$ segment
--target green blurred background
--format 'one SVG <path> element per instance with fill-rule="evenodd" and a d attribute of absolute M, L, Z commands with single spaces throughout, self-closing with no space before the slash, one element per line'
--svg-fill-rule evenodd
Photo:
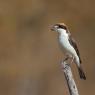
<path fill-rule="evenodd" d="M 77 40 L 83 64 L 84 69 L 86 73 L 87 79 L 86 81 L 80 80 L 79 77 L 77 70 L 74 64 L 70 65 L 73 67 L 72 69 L 74 76 L 76 82 L 79 90 L 80 95 L 84 95 L 95 94 L 95 0 L 0 0 L 0 95 L 69 95 L 64 75 L 60 68 L 60 62 L 64 57 L 60 49 L 59 48 L 57 40 L 57 34 L 54 32 L 50 31 L 50 27 L 54 24 L 59 22 L 63 22 L 67 24 L 69 27 L 69 29 L 76 40 Z"/>

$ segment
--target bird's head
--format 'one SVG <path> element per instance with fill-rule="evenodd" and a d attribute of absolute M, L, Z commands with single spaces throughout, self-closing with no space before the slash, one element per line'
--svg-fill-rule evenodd
<path fill-rule="evenodd" d="M 56 23 L 58 24 L 54 24 L 51 29 L 53 31 L 60 33 L 64 33 L 68 34 L 69 31 L 68 30 L 67 26 L 63 23 Z"/>

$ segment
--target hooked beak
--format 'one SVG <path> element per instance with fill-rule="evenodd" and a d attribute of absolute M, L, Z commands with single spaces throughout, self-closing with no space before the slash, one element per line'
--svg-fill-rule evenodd
<path fill-rule="evenodd" d="M 51 28 L 51 31 L 55 31 L 55 27 L 53 25 Z"/>

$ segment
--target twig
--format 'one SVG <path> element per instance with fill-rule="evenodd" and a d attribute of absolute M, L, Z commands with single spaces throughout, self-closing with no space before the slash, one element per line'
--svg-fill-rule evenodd
<path fill-rule="evenodd" d="M 66 79 L 69 90 L 70 95 L 79 95 L 77 87 L 73 78 L 72 72 L 69 64 L 68 64 L 64 61 L 65 62 L 61 62 L 62 71 L 63 71 Z"/>

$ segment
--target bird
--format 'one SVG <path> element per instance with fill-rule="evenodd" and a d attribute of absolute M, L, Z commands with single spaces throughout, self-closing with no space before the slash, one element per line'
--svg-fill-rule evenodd
<path fill-rule="evenodd" d="M 86 77 L 81 64 L 82 62 L 80 57 L 80 53 L 77 45 L 75 40 L 72 36 L 67 26 L 65 25 L 67 24 L 61 23 L 56 23 L 58 24 L 54 24 L 51 28 L 51 30 L 57 32 L 58 34 L 58 41 L 61 48 L 66 57 L 64 60 L 64 61 L 68 61 L 66 60 L 71 59 L 71 64 L 73 61 L 76 65 L 77 66 L 80 78 L 81 79 L 86 80 Z"/>

